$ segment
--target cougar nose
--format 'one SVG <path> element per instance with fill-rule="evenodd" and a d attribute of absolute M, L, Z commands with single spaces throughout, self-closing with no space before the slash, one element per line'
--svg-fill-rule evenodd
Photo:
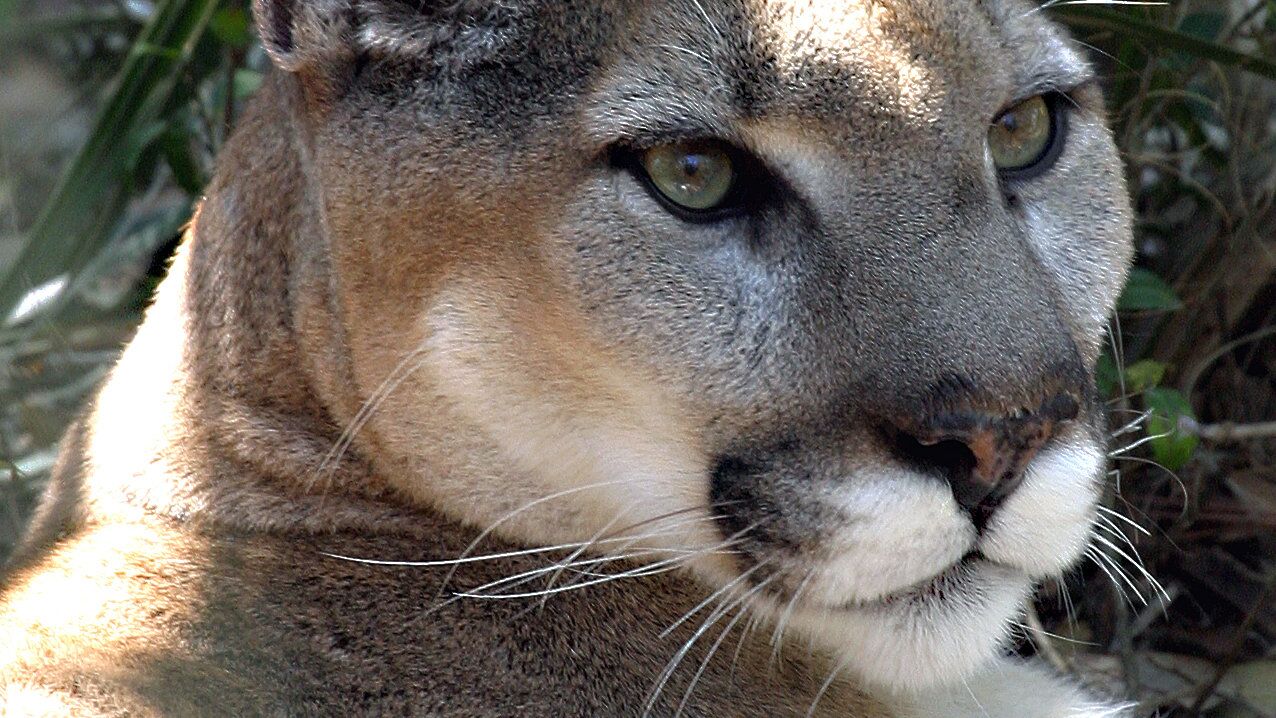
<path fill-rule="evenodd" d="M 1075 418 L 1079 410 L 1078 401 L 1066 394 L 1060 394 L 1048 400 L 1034 410 L 1021 410 L 1008 415 L 999 415 L 973 410 L 944 411 L 912 422 L 901 422 L 897 439 L 902 454 L 914 463 L 933 471 L 937 471 L 946 478 L 958 503 L 970 513 L 977 527 L 981 529 L 1002 501 L 1012 493 L 1022 480 L 1025 467 L 1043 445 L 1058 432 L 1060 425 Z"/>

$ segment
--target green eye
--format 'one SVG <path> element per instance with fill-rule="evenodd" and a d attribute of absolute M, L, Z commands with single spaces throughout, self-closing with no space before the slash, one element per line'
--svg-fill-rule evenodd
<path fill-rule="evenodd" d="M 997 168 L 1004 172 L 1031 171 L 1049 155 L 1056 138 L 1055 116 L 1045 96 L 1039 95 L 1023 101 L 998 116 L 991 125 L 988 136 L 988 143 L 992 158 Z"/>
<path fill-rule="evenodd" d="M 664 198 L 679 208 L 693 212 L 710 212 L 723 207 L 731 197 L 737 178 L 737 171 L 730 152 L 720 144 L 708 141 L 691 141 L 662 145 L 646 150 L 640 158 L 643 169 L 654 187 Z"/>

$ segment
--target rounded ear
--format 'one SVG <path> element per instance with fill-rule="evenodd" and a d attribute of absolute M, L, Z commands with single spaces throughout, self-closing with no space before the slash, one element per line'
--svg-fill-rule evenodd
<path fill-rule="evenodd" d="M 313 67 L 319 62 L 352 57 L 354 53 L 351 42 L 351 5 L 349 0 L 252 0 L 253 13 L 263 46 L 274 63 L 286 72 L 298 72 Z"/>
<path fill-rule="evenodd" d="M 487 60 L 521 44 L 515 41 L 530 15 L 530 0 L 252 0 L 253 12 L 262 43 L 275 65 L 288 72 L 307 75 L 313 83 L 339 86 L 340 68 L 365 52 L 384 57 L 403 56 L 427 60 L 440 67 L 463 67 Z"/>

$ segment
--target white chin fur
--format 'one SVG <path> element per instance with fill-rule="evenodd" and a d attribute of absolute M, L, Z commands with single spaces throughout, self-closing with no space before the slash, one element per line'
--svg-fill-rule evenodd
<path fill-rule="evenodd" d="M 968 718 L 975 716 L 990 718 L 1118 718 L 1130 715 L 1130 706 L 1104 702 L 1086 694 L 1075 686 L 1050 674 L 1041 667 L 1010 659 L 1002 658 L 991 663 L 975 674 L 957 684 L 897 695 L 893 707 L 898 718 Z"/>
<path fill-rule="evenodd" d="M 937 685 L 963 681 L 994 658 L 1008 635 L 1010 623 L 1031 591 L 1032 582 L 1026 575 L 1007 568 L 980 561 L 963 570 L 959 585 L 947 585 L 941 598 L 914 596 L 887 604 L 843 610 L 801 610 L 792 617 L 791 627 L 839 658 L 842 665 L 865 681 L 891 690 L 914 691 Z"/>

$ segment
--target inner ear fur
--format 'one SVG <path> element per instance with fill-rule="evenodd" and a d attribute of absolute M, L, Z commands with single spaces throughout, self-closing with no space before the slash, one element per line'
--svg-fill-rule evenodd
<path fill-rule="evenodd" d="M 352 42 L 353 30 L 352 0 L 252 0 L 253 12 L 261 42 L 274 63 L 284 71 L 296 73 L 345 59 L 353 58 L 356 53 Z"/>
<path fill-rule="evenodd" d="M 264 47 L 276 65 L 291 73 L 317 70 L 362 56 L 423 60 L 454 67 L 490 59 L 508 45 L 529 13 L 528 3 L 505 0 L 253 0 L 254 17 Z"/>
<path fill-rule="evenodd" d="M 509 45 L 530 13 L 531 2 L 511 2 L 507 0 L 455 0 L 440 2 L 405 2 L 393 0 L 355 0 L 359 10 L 358 40 L 363 51 L 375 56 L 392 57 L 397 56 L 432 60 L 433 64 L 459 67 L 494 58 Z"/>

